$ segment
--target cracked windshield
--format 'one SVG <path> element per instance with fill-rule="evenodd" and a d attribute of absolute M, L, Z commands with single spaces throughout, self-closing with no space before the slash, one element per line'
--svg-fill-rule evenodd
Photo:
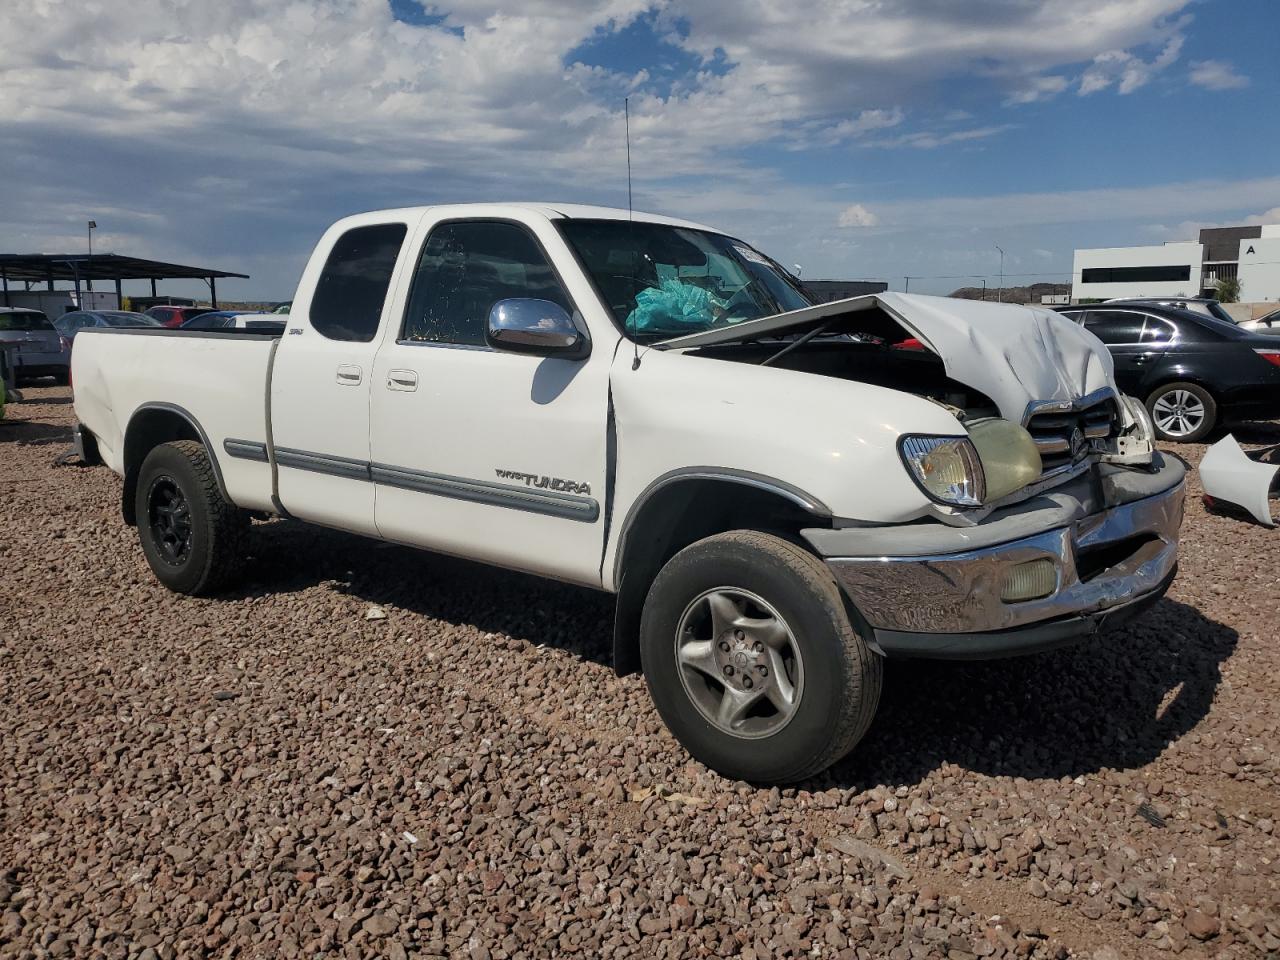
<path fill-rule="evenodd" d="M 583 262 L 619 325 L 631 338 L 643 342 L 655 342 L 807 307 L 810 303 L 795 281 L 781 266 L 744 243 L 716 233 L 670 225 L 621 221 L 565 220 L 557 224 Z"/>

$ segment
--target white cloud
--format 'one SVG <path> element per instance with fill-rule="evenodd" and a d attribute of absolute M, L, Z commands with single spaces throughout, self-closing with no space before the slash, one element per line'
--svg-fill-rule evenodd
<path fill-rule="evenodd" d="M 1168 40 L 1159 54 L 1149 62 L 1123 49 L 1109 50 L 1094 57 L 1092 64 L 1080 77 L 1079 94 L 1083 96 L 1099 92 L 1115 85 L 1119 94 L 1126 95 L 1144 86 L 1156 75 L 1168 68 L 1177 60 L 1185 40 L 1182 34 L 1176 32 Z"/>
<path fill-rule="evenodd" d="M 416 26 L 394 21 L 387 0 L 131 0 L 73 5 L 67 0 L 8 3 L 0 33 L 0 233 L 14 243 L 47 249 L 75 234 L 61 225 L 110 208 L 102 224 L 122 252 L 201 261 L 252 272 L 283 295 L 296 277 L 299 261 L 327 219 L 359 209 L 432 200 L 564 196 L 615 204 L 625 198 L 621 98 L 630 94 L 636 194 L 673 210 L 683 181 L 698 179 L 704 196 L 722 198 L 725 210 L 707 209 L 707 220 L 739 210 L 734 199 L 751 193 L 776 197 L 786 186 L 742 157 L 759 143 L 933 149 L 976 142 L 998 135 L 1009 126 L 937 108 L 938 89 L 958 76 L 990 84 L 991 101 L 1047 98 L 1078 72 L 1116 56 L 1106 84 L 1124 93 L 1177 57 L 1186 0 L 815 0 L 799 15 L 774 0 L 453 0 L 426 5 L 442 25 Z M 580 63 L 595 39 L 651 14 L 672 43 L 702 60 L 702 67 L 663 86 L 646 71 Z M 810 222 L 830 226 L 831 192 L 814 201 Z M 896 222 L 877 202 L 875 218 Z M 732 190 L 704 190 L 710 179 Z"/>
<path fill-rule="evenodd" d="M 1250 82 L 1248 78 L 1236 72 L 1230 63 L 1214 60 L 1192 62 L 1189 79 L 1192 84 L 1211 90 L 1217 91 L 1243 88 L 1248 86 Z"/>
<path fill-rule="evenodd" d="M 942 132 L 938 131 L 922 131 L 891 137 L 864 141 L 866 146 L 886 148 L 909 147 L 920 149 L 933 149 L 952 144 L 989 138 L 1014 128 L 1013 124 L 996 125 Z"/>
<path fill-rule="evenodd" d="M 1273 224 L 1280 223 L 1280 206 L 1276 206 L 1262 213 L 1247 217 L 1244 222 L 1248 224 Z"/>
<path fill-rule="evenodd" d="M 1022 88 L 1017 90 L 1006 99 L 1006 104 L 1026 104 L 1051 99 L 1065 90 L 1069 84 L 1068 78 L 1056 75 L 1031 77 Z"/>
<path fill-rule="evenodd" d="M 840 213 L 838 219 L 838 225 L 843 228 L 856 227 L 860 228 L 877 226 L 880 222 L 879 216 L 862 204 L 856 203 L 846 206 Z"/>

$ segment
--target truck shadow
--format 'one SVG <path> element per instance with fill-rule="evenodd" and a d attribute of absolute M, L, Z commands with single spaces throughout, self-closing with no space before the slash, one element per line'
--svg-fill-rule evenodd
<path fill-rule="evenodd" d="M 287 520 L 255 524 L 251 541 L 251 558 L 240 586 L 221 595 L 225 599 L 260 597 L 329 583 L 333 589 L 371 605 L 389 605 L 429 618 L 500 634 L 534 645 L 546 644 L 612 669 L 612 596 L 601 592 L 455 558 Z"/>
<path fill-rule="evenodd" d="M 66 425 L 52 424 L 33 420 L 5 419 L 0 421 L 0 444 L 9 443 L 16 443 L 20 445 L 38 445 L 56 443 L 70 443 L 72 439 L 72 429 Z"/>
<path fill-rule="evenodd" d="M 881 704 L 871 730 L 848 758 L 804 786 L 813 789 L 912 785 L 948 762 L 986 775 L 1037 778 L 1073 777 L 1105 768 L 1130 769 L 1146 765 L 1206 716 L 1221 678 L 1220 667 L 1236 647 L 1237 633 L 1187 605 L 1165 598 L 1140 617 L 1091 642 L 1047 654 L 987 662 L 891 661 L 887 666 Z M 251 557 L 240 586 L 221 595 L 229 600 L 301 590 L 322 584 L 369 605 L 389 605 L 424 617 L 559 649 L 611 671 L 613 600 L 609 594 L 283 519 L 254 525 Z"/>
<path fill-rule="evenodd" d="M 1055 652 L 1007 660 L 972 663 L 894 661 L 888 664 L 880 709 L 870 731 L 853 753 L 824 776 L 845 787 L 913 785 L 941 765 L 949 763 L 986 775 L 1037 778 L 1073 777 L 1106 768 L 1125 770 L 1144 766 L 1191 729 L 1208 713 L 1221 676 L 1221 666 L 1236 647 L 1237 631 L 1206 617 L 1196 608 L 1165 598 L 1140 617 L 1089 642 Z"/>

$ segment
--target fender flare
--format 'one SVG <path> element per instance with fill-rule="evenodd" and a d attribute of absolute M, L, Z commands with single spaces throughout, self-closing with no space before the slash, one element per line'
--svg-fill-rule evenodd
<path fill-rule="evenodd" d="M 614 621 L 613 654 L 615 673 L 624 675 L 638 671 L 641 667 L 639 652 L 639 622 L 648 583 L 626 582 L 623 563 L 627 555 L 629 535 L 637 518 L 652 499 L 666 489 L 683 482 L 698 481 L 726 482 L 764 492 L 787 500 L 815 518 L 817 522 L 829 521 L 833 514 L 822 501 L 793 485 L 768 476 L 729 468 L 699 466 L 678 469 L 662 475 L 650 483 L 631 505 L 619 532 L 614 561 L 614 587 L 617 597 Z"/>
<path fill-rule="evenodd" d="M 193 430 L 206 450 L 212 465 L 219 493 L 229 503 L 233 502 L 229 497 L 218 458 L 208 435 L 196 417 L 183 407 L 173 403 L 154 401 L 143 403 L 134 410 L 125 429 L 122 446 L 125 484 L 122 493 L 122 508 L 126 521 L 131 524 L 135 522 L 132 493 L 136 483 L 136 473 L 141 464 L 141 460 L 131 468 L 127 460 L 129 452 L 129 439 L 140 417 L 151 411 L 155 411 L 174 415 L 185 421 Z"/>

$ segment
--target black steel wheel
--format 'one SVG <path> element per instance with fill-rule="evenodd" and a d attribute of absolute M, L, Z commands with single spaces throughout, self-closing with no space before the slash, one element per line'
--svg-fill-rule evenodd
<path fill-rule="evenodd" d="M 135 496 L 135 512 L 143 552 L 153 572 L 164 585 L 178 593 L 197 595 L 212 593 L 226 585 L 238 571 L 244 551 L 249 522 L 247 513 L 227 502 L 221 493 L 212 462 L 201 443 L 193 441 L 175 441 L 159 445 L 149 452 L 140 467 Z"/>
<path fill-rule="evenodd" d="M 192 529 L 190 504 L 174 477 L 162 474 L 153 479 L 147 494 L 148 511 L 147 518 L 152 539 L 165 561 L 173 565 L 179 566 L 185 563 L 190 555 L 192 543 Z"/>

